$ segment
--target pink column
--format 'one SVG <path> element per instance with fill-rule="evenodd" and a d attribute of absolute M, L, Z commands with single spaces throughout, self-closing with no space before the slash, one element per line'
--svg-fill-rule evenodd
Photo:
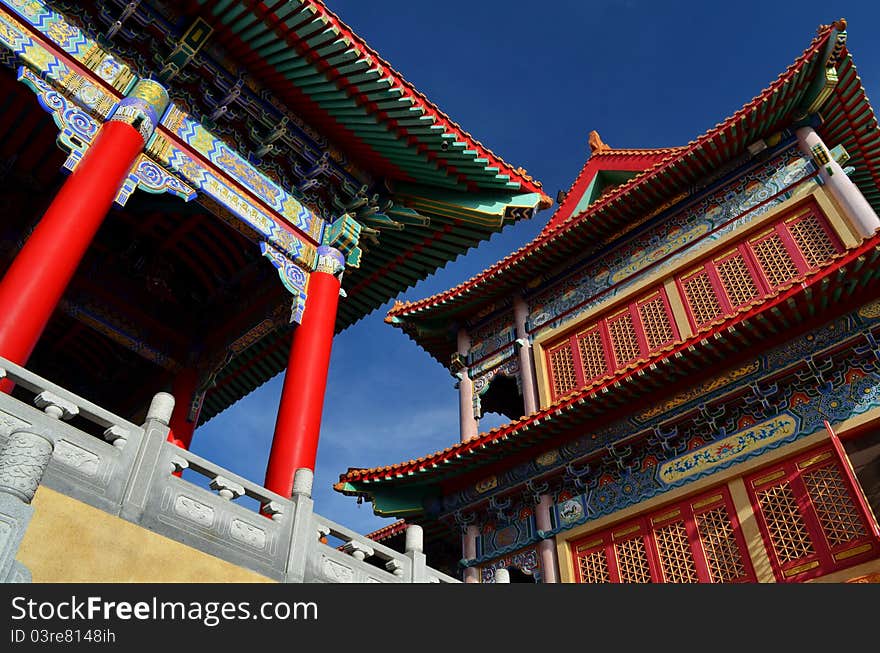
<path fill-rule="evenodd" d="M 457 373 L 460 377 L 459 386 L 460 430 L 460 441 L 464 442 L 477 436 L 479 432 L 479 422 L 474 415 L 473 404 L 473 383 L 468 374 L 468 368 L 464 367 Z M 466 360 L 470 347 L 470 337 L 465 329 L 460 329 L 458 333 L 458 353 Z"/>
<path fill-rule="evenodd" d="M 479 533 L 478 527 L 474 525 L 468 525 L 465 529 L 462 539 L 463 560 L 472 560 L 476 558 L 477 540 Z M 464 583 L 479 583 L 479 569 L 475 567 L 467 567 L 464 571 Z"/>
<path fill-rule="evenodd" d="M 526 326 L 528 314 L 528 306 L 521 296 L 516 295 L 513 302 L 515 326 L 519 360 L 522 392 L 523 391 L 524 411 L 525 416 L 538 411 L 538 397 L 535 370 L 533 361 L 531 344 Z"/>
<path fill-rule="evenodd" d="M 558 560 L 554 538 L 541 539 L 538 545 L 538 553 L 540 557 L 544 583 L 558 583 Z M 541 494 L 539 503 L 535 507 L 536 526 L 538 531 L 549 531 L 552 527 L 551 517 L 552 497 L 547 494 Z"/>
<path fill-rule="evenodd" d="M 880 219 L 855 184 L 844 172 L 840 164 L 835 161 L 819 136 L 811 126 L 800 127 L 796 132 L 800 149 L 806 156 L 828 158 L 827 163 L 816 162 L 821 179 L 840 206 L 852 225 L 863 239 L 873 235 L 880 226 Z"/>

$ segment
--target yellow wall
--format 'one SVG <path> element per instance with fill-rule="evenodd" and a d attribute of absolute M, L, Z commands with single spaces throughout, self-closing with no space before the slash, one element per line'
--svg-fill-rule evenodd
<path fill-rule="evenodd" d="M 26 532 L 17 557 L 31 572 L 35 583 L 73 582 L 110 582 L 129 583 L 152 582 L 253 582 L 262 583 L 275 582 L 268 578 L 177 542 L 52 490 L 41 485 L 34 499 L 35 514 Z"/>

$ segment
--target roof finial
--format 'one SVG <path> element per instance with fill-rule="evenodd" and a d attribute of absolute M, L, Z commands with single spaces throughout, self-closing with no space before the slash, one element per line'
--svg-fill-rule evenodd
<path fill-rule="evenodd" d="M 592 130 L 589 134 L 589 145 L 591 153 L 597 153 L 602 151 L 612 149 L 605 143 L 604 143 L 596 130 Z"/>

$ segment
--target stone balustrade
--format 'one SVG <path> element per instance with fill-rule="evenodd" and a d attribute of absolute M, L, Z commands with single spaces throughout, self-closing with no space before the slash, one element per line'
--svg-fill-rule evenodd
<path fill-rule="evenodd" d="M 292 498 L 285 498 L 167 441 L 173 396 L 158 392 L 146 413 L 145 423 L 139 427 L 0 357 L 0 378 L 8 378 L 20 389 L 16 394 L 29 395 L 32 404 L 0 392 L 0 531 L 9 531 L 12 535 L 0 539 L 0 578 L 8 582 L 27 582 L 31 575 L 14 557 L 33 512 L 30 502 L 40 482 L 62 493 L 172 539 L 281 582 L 368 583 L 459 582 L 426 565 L 420 526 L 411 526 L 406 534 L 406 553 L 396 552 L 313 512 L 311 470 L 297 470 Z"/>

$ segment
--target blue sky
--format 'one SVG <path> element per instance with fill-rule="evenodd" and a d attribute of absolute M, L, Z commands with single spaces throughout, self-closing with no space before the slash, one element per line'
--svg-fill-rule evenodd
<path fill-rule="evenodd" d="M 443 2 L 402 0 L 326 0 L 325 4 L 455 122 L 509 163 L 526 168 L 554 199 L 558 189 L 567 189 L 588 156 L 587 135 L 594 128 L 611 147 L 660 147 L 686 144 L 741 107 L 768 85 L 809 45 L 818 25 L 844 17 L 848 20 L 848 45 L 870 99 L 880 98 L 880 43 L 872 34 L 880 21 L 880 3 L 870 2 L 644 2 L 633 0 L 551 1 L 447 0 Z M 362 533 L 392 522 L 372 514 L 371 506 L 333 492 L 332 485 L 348 467 L 371 467 L 404 461 L 442 449 L 458 440 L 458 401 L 451 374 L 399 331 L 382 322 L 391 302 L 335 338 L 317 463 L 315 493 L 316 511 Z M 262 484 L 283 377 L 277 377 L 196 431 L 192 451 Z M 551 215 L 553 208 L 506 230 L 399 297 L 409 301 L 430 295 L 463 281 L 533 238 Z M 487 429 L 506 421 L 491 414 L 480 426 Z"/>

